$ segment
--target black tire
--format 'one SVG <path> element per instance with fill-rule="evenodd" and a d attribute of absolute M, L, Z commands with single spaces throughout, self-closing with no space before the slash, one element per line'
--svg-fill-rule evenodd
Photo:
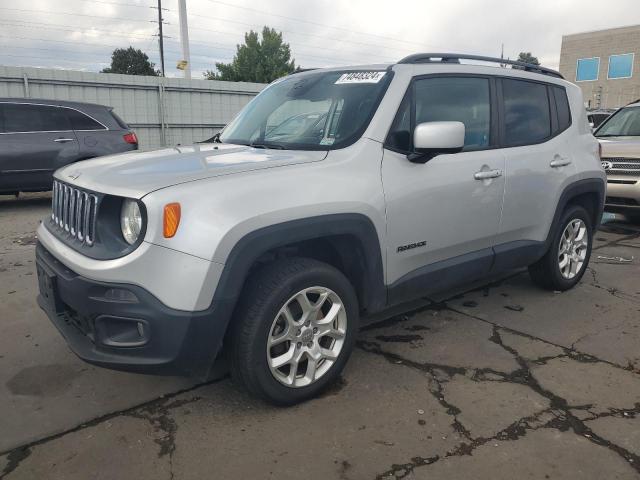
<path fill-rule="evenodd" d="M 286 258 L 269 264 L 252 274 L 244 288 L 236 313 L 234 314 L 231 339 L 231 369 L 233 379 L 251 394 L 276 405 L 292 405 L 315 397 L 339 377 L 353 349 L 358 329 L 359 315 L 358 301 L 353 287 L 344 275 L 332 266 L 309 258 Z M 287 386 L 276 379 L 267 362 L 267 340 L 271 332 L 273 322 L 281 308 L 297 293 L 309 287 L 325 287 L 336 293 L 340 299 L 346 313 L 347 326 L 342 347 L 333 364 L 323 375 L 310 385 L 298 387 Z"/>
<path fill-rule="evenodd" d="M 593 232 L 591 216 L 583 207 L 576 205 L 571 205 L 565 210 L 553 235 L 549 249 L 543 258 L 529 267 L 529 272 L 532 279 L 536 284 L 545 289 L 557 291 L 565 291 L 575 286 L 581 279 L 587 268 L 591 253 L 593 238 Z M 574 277 L 570 279 L 565 278 L 562 274 L 560 269 L 558 260 L 561 238 L 568 224 L 575 219 L 579 219 L 583 221 L 586 226 L 586 234 L 588 243 L 585 257 L 583 265 Z"/>

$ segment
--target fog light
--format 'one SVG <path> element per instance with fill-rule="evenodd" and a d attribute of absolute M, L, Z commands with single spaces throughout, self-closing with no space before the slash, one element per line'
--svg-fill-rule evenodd
<path fill-rule="evenodd" d="M 97 342 L 110 347 L 140 347 L 148 343 L 150 338 L 151 328 L 146 321 L 140 319 L 121 317 L 106 315 L 101 315 L 95 319 L 95 325 Z"/>
<path fill-rule="evenodd" d="M 111 288 L 106 291 L 103 295 L 105 299 L 109 301 L 129 303 L 138 303 L 138 299 L 136 295 L 128 290 L 116 288 Z"/>

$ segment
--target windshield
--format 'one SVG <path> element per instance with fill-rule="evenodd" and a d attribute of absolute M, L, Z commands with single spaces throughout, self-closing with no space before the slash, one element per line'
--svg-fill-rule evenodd
<path fill-rule="evenodd" d="M 599 128 L 595 134 L 596 137 L 625 136 L 640 136 L 640 107 L 628 107 L 620 110 L 614 114 Z"/>
<path fill-rule="evenodd" d="M 334 71 L 328 72 L 316 71 L 292 75 L 270 85 L 246 106 L 224 130 L 219 139 L 224 143 L 242 144 L 266 148 L 321 150 L 341 148 L 353 142 L 364 132 L 391 78 L 391 71 Z"/>

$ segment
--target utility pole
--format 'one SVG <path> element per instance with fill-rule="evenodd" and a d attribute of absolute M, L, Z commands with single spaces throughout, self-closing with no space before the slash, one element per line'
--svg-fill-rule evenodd
<path fill-rule="evenodd" d="M 182 61 L 179 65 L 183 66 L 184 74 L 184 79 L 191 79 L 191 72 L 190 53 L 188 29 L 188 25 L 186 5 L 186 0 L 178 0 L 179 6 L 180 33 L 182 52 Z"/>
<path fill-rule="evenodd" d="M 159 37 L 159 50 L 161 65 L 161 73 L 164 78 L 165 75 L 165 64 L 164 57 L 163 34 L 163 26 L 162 9 L 161 0 L 158 0 L 158 15 Z"/>

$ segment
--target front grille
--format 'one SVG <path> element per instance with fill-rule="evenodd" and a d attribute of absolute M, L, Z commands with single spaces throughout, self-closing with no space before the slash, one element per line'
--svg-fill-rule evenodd
<path fill-rule="evenodd" d="M 612 158 L 602 158 L 603 164 L 608 162 L 612 165 L 608 168 L 605 168 L 606 173 L 609 174 L 636 175 L 640 175 L 640 158 L 610 157 Z"/>
<path fill-rule="evenodd" d="M 51 221 L 62 232 L 77 240 L 83 244 L 88 246 L 92 246 L 95 240 L 96 225 L 98 201 L 98 196 L 93 193 L 85 191 L 76 187 L 54 180 L 53 188 Z"/>

